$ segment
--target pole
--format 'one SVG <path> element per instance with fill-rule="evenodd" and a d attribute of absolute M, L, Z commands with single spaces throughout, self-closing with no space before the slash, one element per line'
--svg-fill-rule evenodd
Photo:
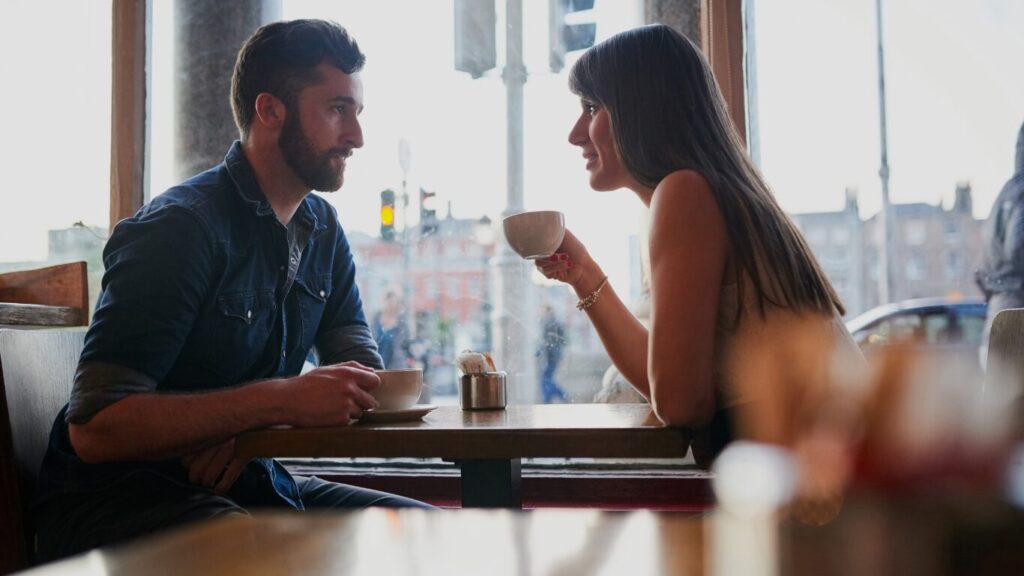
<path fill-rule="evenodd" d="M 894 297 L 892 281 L 891 263 L 893 259 L 892 230 L 892 213 L 889 188 L 889 167 L 887 149 L 887 126 L 885 80 L 882 9 L 882 0 L 876 0 L 877 51 L 878 55 L 878 74 L 880 133 L 880 150 L 881 160 L 879 174 L 881 182 L 882 204 L 880 215 L 880 224 L 882 228 L 882 239 L 879 251 L 879 304 L 889 303 Z"/>
<path fill-rule="evenodd" d="M 399 143 L 399 160 L 402 173 L 402 187 L 401 200 L 403 225 L 400 238 L 402 257 L 402 299 L 403 303 L 402 314 L 407 334 L 411 337 L 415 331 L 413 312 L 413 306 L 411 256 L 411 249 L 415 240 L 412 236 L 409 223 L 409 200 L 407 188 L 407 180 L 408 174 L 411 169 L 411 148 L 406 138 L 400 138 Z"/>
<path fill-rule="evenodd" d="M 523 259 L 513 252 L 506 242 L 500 242 L 494 265 L 498 270 L 496 277 L 496 304 L 494 312 L 494 352 L 496 359 L 509 374 L 509 395 L 513 401 L 520 403 L 532 403 L 537 395 L 534 360 L 532 353 L 532 339 L 534 314 L 530 314 L 532 293 L 528 280 L 529 271 Z M 507 197 L 503 217 L 523 211 L 523 93 L 527 75 L 522 56 L 523 37 L 522 0 L 506 0 L 506 61 L 503 77 L 506 87 L 507 113 Z"/>

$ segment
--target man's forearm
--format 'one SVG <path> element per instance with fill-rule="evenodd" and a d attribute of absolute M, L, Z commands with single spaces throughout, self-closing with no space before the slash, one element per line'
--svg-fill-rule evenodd
<path fill-rule="evenodd" d="M 169 394 L 147 393 L 133 394 L 104 408 L 87 423 L 69 425 L 70 440 L 79 457 L 88 462 L 152 460 L 175 457 L 194 452 L 247 430 L 280 423 L 284 420 L 277 399 L 282 382 L 278 380 L 266 380 L 231 389 L 197 394 Z"/>

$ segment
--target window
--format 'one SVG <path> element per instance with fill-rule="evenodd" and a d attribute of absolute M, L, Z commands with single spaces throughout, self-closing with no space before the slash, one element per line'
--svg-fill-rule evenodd
<path fill-rule="evenodd" d="M 541 400 L 536 349 L 541 332 L 539 303 L 552 302 L 556 322 L 568 323 L 577 297 L 561 285 L 553 285 L 537 275 L 528 262 L 517 262 L 512 293 L 481 290 L 503 272 L 475 251 L 502 250 L 501 238 L 480 241 L 476 229 L 483 215 L 497 228 L 507 206 L 506 155 L 505 16 L 505 2 L 497 2 L 496 66 L 475 78 L 454 68 L 454 3 L 405 0 L 391 3 L 283 0 L 280 16 L 285 19 L 312 17 L 336 20 L 351 32 L 368 58 L 363 77 L 366 107 L 361 119 L 367 144 L 349 161 L 344 188 L 325 197 L 337 207 L 347 234 L 358 235 L 369 245 L 386 243 L 379 237 L 379 191 L 392 188 L 397 195 L 396 258 L 385 258 L 370 250 L 363 252 L 358 273 L 367 277 L 390 277 L 401 290 L 404 276 L 411 275 L 419 293 L 410 296 L 407 314 L 420 319 L 424 334 L 478 347 L 489 341 L 499 346 L 507 340 L 492 334 L 501 327 L 484 321 L 492 308 L 524 320 L 512 323 L 511 346 L 492 350 L 505 369 L 516 372 L 512 403 L 533 403 Z M 523 208 L 562 210 L 569 226 L 586 244 L 625 295 L 631 283 L 629 237 L 637 227 L 617 224 L 639 222 L 641 206 L 631 194 L 593 194 L 577 151 L 565 139 L 578 114 L 579 101 L 567 88 L 567 74 L 578 53 L 568 53 L 564 69 L 552 71 L 549 61 L 547 2 L 523 2 L 523 58 L 529 79 L 523 86 Z M 612 364 L 602 350 L 578 350 L 579 344 L 592 338 L 568 338 L 555 377 L 571 399 L 589 403 L 599 390 L 602 371 Z M 154 4 L 154 84 L 159 76 L 169 95 L 191 79 L 170 75 L 174 60 L 173 9 Z M 597 40 L 641 23 L 642 1 L 598 1 L 588 17 L 596 20 Z M 170 176 L 156 183 L 157 174 L 174 174 L 175 152 L 173 129 L 153 132 L 154 193 L 175 182 Z M 451 367 L 455 350 L 440 340 L 422 341 L 439 365 Z M 168 98 L 153 102 L 154 122 L 173 127 L 174 102 Z M 454 373 L 448 372 L 450 394 L 435 394 L 430 402 L 455 404 Z M 406 261 L 401 257 L 402 231 L 408 224 L 413 256 Z M 427 236 L 420 217 L 434 209 L 437 231 Z M 398 150 L 403 141 L 412 162 L 403 175 Z M 368 316 L 380 298 L 364 294 Z M 575 331 L 593 330 L 588 323 L 578 323 Z M 407 214 L 402 209 L 405 195 L 409 198 Z M 415 86 L 431 86 L 430 90 L 412 90 Z"/>
<path fill-rule="evenodd" d="M 927 275 L 927 262 L 924 256 L 920 254 L 913 254 L 906 259 L 906 279 L 909 280 L 915 281 L 924 279 Z"/>
<path fill-rule="evenodd" d="M 3 207 L 0 211 L 0 272 L 32 268 L 85 259 L 89 268 L 91 301 L 96 298 L 103 269 L 101 255 L 109 222 L 111 103 L 111 0 L 92 2 L 26 2 L 4 3 L 0 37 L 0 73 L 8 81 L 0 92 L 0 108 L 8 112 L 4 126 L 6 145 L 3 155 Z"/>
<path fill-rule="evenodd" d="M 981 0 L 971 3 L 918 0 L 881 3 L 884 70 L 879 70 L 876 3 L 859 0 L 746 0 L 748 135 L 751 151 L 784 209 L 799 216 L 847 216 L 850 205 L 845 190 L 857 189 L 852 206 L 858 218 L 850 229 L 849 312 L 853 317 L 883 303 L 906 300 L 916 295 L 941 297 L 954 292 L 972 300 L 982 296 L 966 275 L 980 265 L 981 227 L 998 192 L 1013 172 L 1015 138 L 1022 121 L 1019 103 L 1024 101 L 1024 76 L 1007 80 L 1001 70 L 1013 69 L 1024 50 L 1024 4 L 1002 0 Z M 882 204 L 880 106 L 880 75 L 884 71 L 889 235 L 883 233 L 880 215 Z M 949 260 L 942 264 L 950 274 L 929 277 L 928 285 L 912 284 L 926 276 L 925 260 L 913 255 L 918 248 L 928 253 L 927 259 L 939 265 L 946 250 L 959 251 L 958 274 Z M 942 139 L 926 128 L 938 118 L 950 118 Z M 820 238 L 807 228 L 807 240 L 817 250 Z M 840 227 L 832 227 L 831 242 L 840 244 Z M 940 240 L 944 250 L 932 250 L 930 239 Z M 888 259 L 869 256 L 885 249 Z M 879 273 L 878 267 L 887 261 L 888 273 Z M 990 95 L 977 90 L 978 86 L 991 87 Z"/>
<path fill-rule="evenodd" d="M 925 243 L 927 236 L 927 229 L 925 223 L 919 220 L 910 220 L 905 223 L 903 228 L 904 234 L 904 240 L 908 246 L 919 246 Z"/>
<path fill-rule="evenodd" d="M 947 243 L 955 244 L 960 241 L 960 228 L 958 224 L 955 220 L 947 220 L 944 224 L 943 230 L 945 239 Z"/>
<path fill-rule="evenodd" d="M 945 274 L 948 279 L 958 279 L 962 274 L 962 267 L 961 254 L 957 251 L 951 251 L 946 253 L 945 264 Z"/>

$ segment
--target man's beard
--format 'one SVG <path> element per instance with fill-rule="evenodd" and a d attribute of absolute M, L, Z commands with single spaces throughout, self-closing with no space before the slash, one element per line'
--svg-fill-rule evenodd
<path fill-rule="evenodd" d="M 343 182 L 344 164 L 337 166 L 331 161 L 336 154 L 346 154 L 343 150 L 333 149 L 317 154 L 312 145 L 302 130 L 298 119 L 294 114 L 287 115 L 279 139 L 279 146 L 286 162 L 303 183 L 309 189 L 325 192 L 332 192 L 338 190 Z"/>

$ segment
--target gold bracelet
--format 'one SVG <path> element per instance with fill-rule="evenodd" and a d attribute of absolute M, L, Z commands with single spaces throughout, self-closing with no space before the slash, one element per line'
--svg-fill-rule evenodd
<path fill-rule="evenodd" d="M 576 308 L 581 311 L 585 310 L 592 306 L 597 300 L 602 290 L 608 284 L 608 276 L 605 276 L 599 286 L 592 292 L 577 302 Z"/>

